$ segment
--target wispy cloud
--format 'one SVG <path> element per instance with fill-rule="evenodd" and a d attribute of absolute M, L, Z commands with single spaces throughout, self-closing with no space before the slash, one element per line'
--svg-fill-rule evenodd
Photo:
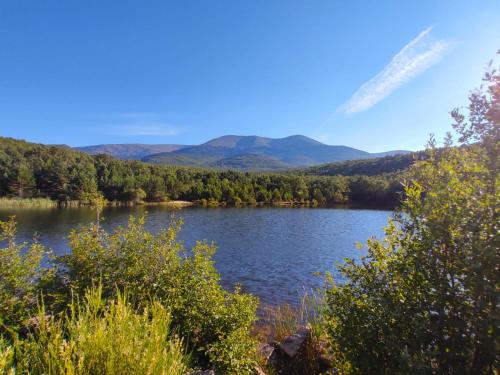
<path fill-rule="evenodd" d="M 401 49 L 384 68 L 381 72 L 365 83 L 358 89 L 348 101 L 339 108 L 339 111 L 348 115 L 352 115 L 367 110 L 387 97 L 401 86 L 410 81 L 439 61 L 450 48 L 451 44 L 444 40 L 434 40 L 430 34 L 433 28 L 432 26 L 423 31 L 414 39 Z"/>
<path fill-rule="evenodd" d="M 176 127 L 172 125 L 168 124 L 152 123 L 145 123 L 141 124 L 137 123 L 138 124 L 129 124 L 113 125 L 106 127 L 110 134 L 127 137 L 142 136 L 174 136 L 179 134 L 180 130 Z"/>
<path fill-rule="evenodd" d="M 119 113 L 110 113 L 102 115 L 103 118 L 114 119 L 136 120 L 141 119 L 160 119 L 170 117 L 173 115 L 167 113 L 149 112 L 121 112 Z"/>
<path fill-rule="evenodd" d="M 118 113 L 113 115 L 114 117 L 119 118 L 145 118 L 160 117 L 164 115 L 160 114 L 151 112 L 125 112 L 123 113 Z"/>
<path fill-rule="evenodd" d="M 117 112 L 102 114 L 98 120 L 105 121 L 97 126 L 91 126 L 92 131 L 108 135 L 124 137 L 136 137 L 157 136 L 162 137 L 171 136 L 175 136 L 181 133 L 183 129 L 174 124 L 169 121 L 170 115 L 163 112 Z"/>

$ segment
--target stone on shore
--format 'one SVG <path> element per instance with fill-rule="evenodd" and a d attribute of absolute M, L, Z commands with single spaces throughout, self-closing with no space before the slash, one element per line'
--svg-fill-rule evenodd
<path fill-rule="evenodd" d="M 304 346 L 310 337 L 311 329 L 307 327 L 302 328 L 296 333 L 285 338 L 279 345 L 280 350 L 284 352 L 288 357 L 293 358 L 297 355 Z"/>

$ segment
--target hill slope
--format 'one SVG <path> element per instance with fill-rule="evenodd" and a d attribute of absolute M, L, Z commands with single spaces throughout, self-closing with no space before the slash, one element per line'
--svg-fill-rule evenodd
<path fill-rule="evenodd" d="M 233 157 L 221 159 L 211 164 L 210 166 L 216 168 L 243 170 L 275 171 L 284 170 L 290 168 L 290 166 L 281 162 L 274 158 L 268 156 L 251 154 L 241 154 Z"/>
<path fill-rule="evenodd" d="M 170 152 L 178 150 L 187 146 L 174 144 L 103 144 L 101 145 L 86 146 L 80 147 L 75 147 L 74 149 L 93 155 L 100 154 L 107 154 L 121 159 L 132 160 L 138 160 L 148 155 L 166 152 Z"/>
<path fill-rule="evenodd" d="M 391 155 L 382 157 L 347 161 L 331 163 L 310 167 L 292 171 L 298 172 L 306 175 L 327 176 L 339 175 L 348 176 L 360 175 L 373 176 L 403 171 L 407 169 L 417 160 L 425 158 L 425 152 L 421 151 L 419 152 L 409 153 L 397 155 Z"/>

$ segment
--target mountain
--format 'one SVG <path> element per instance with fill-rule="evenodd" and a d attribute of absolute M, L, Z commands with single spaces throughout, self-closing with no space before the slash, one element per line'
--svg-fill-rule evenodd
<path fill-rule="evenodd" d="M 295 135 L 277 139 L 255 136 L 248 136 L 226 135 L 196 146 L 168 145 L 145 145 L 135 144 L 90 146 L 77 148 L 78 150 L 93 154 L 100 153 L 107 153 L 123 159 L 138 159 L 148 163 L 176 165 L 251 170 L 280 170 L 348 160 L 364 159 L 404 153 L 406 151 L 390 151 L 386 153 L 371 154 L 367 152 L 350 147 L 337 145 L 327 145 L 302 135 Z M 162 146 L 166 149 L 159 150 Z"/>
<path fill-rule="evenodd" d="M 174 144 L 101 144 L 103 145 L 98 145 L 79 147 L 74 147 L 74 149 L 93 155 L 98 154 L 108 154 L 121 159 L 134 160 L 139 160 L 146 156 L 153 154 L 175 151 L 187 146 Z"/>

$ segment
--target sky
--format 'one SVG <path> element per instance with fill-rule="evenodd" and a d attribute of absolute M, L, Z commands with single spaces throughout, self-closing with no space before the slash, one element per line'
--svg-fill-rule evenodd
<path fill-rule="evenodd" d="M 0 0 L 0 135 L 41 143 L 77 146 L 110 143 L 159 143 L 198 144 L 225 134 L 268 136 L 275 138 L 303 134 L 328 144 L 349 146 L 372 152 L 400 149 L 421 150 L 432 132 L 438 139 L 451 129 L 449 112 L 455 107 L 466 106 L 468 92 L 480 85 L 485 68 L 500 47 L 500 0 L 342 1 L 338 0 L 228 0 L 140 1 L 64 0 Z"/>

